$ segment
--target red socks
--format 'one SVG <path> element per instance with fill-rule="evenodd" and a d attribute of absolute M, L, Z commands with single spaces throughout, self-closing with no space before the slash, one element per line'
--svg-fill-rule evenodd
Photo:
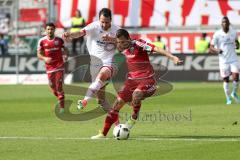
<path fill-rule="evenodd" d="M 63 93 L 59 94 L 57 98 L 58 98 L 60 106 L 60 108 L 64 108 L 64 93 L 62 92 Z"/>
<path fill-rule="evenodd" d="M 138 116 L 141 106 L 141 104 L 135 106 L 131 106 L 133 107 L 133 110 L 132 119 L 137 120 Z"/>
<path fill-rule="evenodd" d="M 119 112 L 115 110 L 111 109 L 110 109 L 106 118 L 105 119 L 104 127 L 102 132 L 104 136 L 106 136 L 112 125 L 114 123 L 118 121 L 118 118 L 119 114 L 118 114 Z"/>

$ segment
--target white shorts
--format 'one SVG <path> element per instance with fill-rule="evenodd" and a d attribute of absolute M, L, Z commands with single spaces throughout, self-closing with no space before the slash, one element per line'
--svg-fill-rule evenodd
<path fill-rule="evenodd" d="M 221 64 L 219 65 L 220 69 L 220 74 L 222 78 L 223 78 L 227 77 L 231 75 L 231 73 L 239 73 L 240 71 L 240 65 L 238 61 L 234 62 L 226 64 Z"/>
<path fill-rule="evenodd" d="M 92 82 L 95 81 L 96 78 L 102 68 L 105 67 L 109 68 L 111 71 L 111 77 L 115 75 L 116 75 L 116 74 L 118 70 L 117 66 L 113 64 L 109 65 L 99 64 L 93 64 L 91 65 L 90 66 L 90 71 Z"/>

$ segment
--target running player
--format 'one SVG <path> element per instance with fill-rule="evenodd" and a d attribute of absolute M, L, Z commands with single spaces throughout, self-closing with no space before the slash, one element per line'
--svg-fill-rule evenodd
<path fill-rule="evenodd" d="M 64 46 L 64 42 L 61 38 L 57 37 L 56 38 L 54 34 L 55 32 L 55 25 L 52 23 L 48 23 L 45 28 L 46 34 L 47 35 L 43 37 L 39 40 L 37 50 L 37 55 L 39 59 L 44 61 L 45 62 L 46 70 L 47 76 L 48 74 L 49 85 L 51 88 L 54 95 L 58 98 L 60 106 L 60 113 L 64 113 L 64 92 L 62 87 L 63 83 L 64 73 L 64 61 L 66 61 L 68 57 L 68 51 L 66 47 Z"/>
<path fill-rule="evenodd" d="M 231 96 L 238 104 L 240 101 L 238 95 L 237 96 L 238 86 L 239 77 L 240 65 L 238 59 L 238 57 L 235 50 L 239 48 L 238 36 L 236 31 L 232 28 L 230 27 L 230 23 L 228 17 L 223 17 L 221 23 L 222 29 L 219 30 L 214 33 L 213 38 L 211 42 L 210 50 L 214 53 L 218 54 L 219 56 L 219 62 L 220 74 L 223 79 L 223 88 L 225 93 L 226 99 L 226 104 L 228 105 L 232 104 Z M 229 83 L 229 78 L 232 74 L 233 84 L 232 91 L 230 94 Z"/>
<path fill-rule="evenodd" d="M 156 82 L 154 78 L 154 71 L 152 66 L 149 60 L 148 52 L 152 53 L 161 54 L 166 56 L 170 59 L 176 64 L 181 64 L 182 60 L 161 48 L 148 43 L 141 39 L 137 40 L 131 40 L 128 32 L 123 29 L 119 29 L 116 34 L 116 41 L 118 50 L 122 52 L 125 55 L 128 68 L 128 77 L 124 84 L 123 88 L 118 92 L 118 96 L 116 100 L 112 109 L 110 109 L 106 117 L 103 129 L 98 135 L 91 137 L 93 139 L 98 139 L 105 138 L 112 124 L 116 122 L 118 119 L 119 114 L 119 110 L 123 107 L 126 102 L 130 102 L 133 109 L 133 112 L 131 117 L 126 124 L 128 125 L 129 129 L 131 129 L 138 118 L 138 114 L 141 107 L 141 101 L 144 99 L 153 95 L 156 89 Z"/>
<path fill-rule="evenodd" d="M 102 108 L 107 111 L 111 107 L 105 99 L 105 87 L 108 81 L 113 75 L 116 70 L 115 66 L 113 64 L 113 57 L 115 53 L 116 48 L 114 43 L 115 41 L 115 36 L 116 32 L 119 28 L 119 27 L 111 23 L 112 17 L 111 9 L 106 8 L 102 8 L 99 13 L 99 20 L 91 23 L 78 32 L 72 32 L 74 33 L 66 32 L 63 34 L 63 38 L 68 41 L 72 39 L 72 38 L 76 38 L 81 37 L 86 35 L 87 39 L 87 46 L 89 53 L 91 57 L 91 63 L 90 70 L 92 78 L 92 82 L 87 91 L 85 96 L 83 100 L 78 100 L 77 108 L 82 109 L 86 106 L 89 100 L 96 94 L 100 105 L 104 107 Z"/>

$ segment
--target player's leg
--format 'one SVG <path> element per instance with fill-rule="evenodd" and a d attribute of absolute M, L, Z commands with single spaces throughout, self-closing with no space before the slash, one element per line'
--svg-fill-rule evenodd
<path fill-rule="evenodd" d="M 109 131 L 113 123 L 116 123 L 114 122 L 118 121 L 119 115 L 119 110 L 123 107 L 125 103 L 122 99 L 118 98 L 115 102 L 113 108 L 112 108 L 109 110 L 104 122 L 104 126 L 102 130 L 103 131 L 100 131 L 98 135 L 90 137 L 92 138 L 90 139 L 98 139 L 105 138 Z"/>
<path fill-rule="evenodd" d="M 55 83 L 55 72 L 51 73 L 47 73 L 49 83 L 49 87 L 50 87 L 53 94 L 57 97 L 57 90 L 54 88 L 56 88 Z"/>
<path fill-rule="evenodd" d="M 62 88 L 62 84 L 59 86 L 58 82 L 57 82 L 59 78 L 60 80 L 61 76 L 59 76 L 57 72 L 53 72 L 51 73 L 46 74 L 48 75 L 49 85 L 53 93 L 58 99 L 60 107 L 60 113 L 64 113 L 64 94 L 60 88 Z"/>
<path fill-rule="evenodd" d="M 126 123 L 127 124 L 129 129 L 131 129 L 133 127 L 137 120 L 141 106 L 141 101 L 148 97 L 150 97 L 155 93 L 156 89 L 156 83 L 155 79 L 151 78 L 147 79 L 146 79 L 139 81 L 138 80 L 138 85 L 136 89 L 134 91 L 132 95 L 132 104 L 133 112 L 130 118 Z"/>
<path fill-rule="evenodd" d="M 131 104 L 133 111 L 131 116 L 126 123 L 127 127 L 130 129 L 134 126 L 137 120 L 141 106 L 141 100 L 145 98 L 143 97 L 144 95 L 143 91 L 139 89 L 137 89 L 133 92 L 132 96 L 132 100 Z"/>
<path fill-rule="evenodd" d="M 60 105 L 61 111 L 65 111 L 63 110 L 64 108 L 64 99 L 65 97 L 63 89 L 64 77 L 64 71 L 60 70 L 62 71 L 57 71 L 55 75 L 55 81 L 56 79 L 55 83 L 57 84 L 55 84 L 57 92 L 57 97 Z"/>
<path fill-rule="evenodd" d="M 106 101 L 105 95 L 105 91 L 107 84 L 101 88 L 97 93 L 98 103 L 103 109 L 104 111 L 108 112 L 111 107 L 111 106 L 107 100 Z"/>
<path fill-rule="evenodd" d="M 228 105 L 232 103 L 230 96 L 229 81 L 229 75 L 228 77 L 224 77 L 223 80 L 223 87 L 226 98 L 226 104 Z"/>
<path fill-rule="evenodd" d="M 237 102 L 235 103 L 240 103 L 240 101 L 239 97 L 237 93 L 239 85 L 239 73 L 232 73 L 233 83 L 233 89 L 231 94 L 232 98 Z"/>
<path fill-rule="evenodd" d="M 109 110 L 107 115 L 105 119 L 104 126 L 102 130 L 98 135 L 91 137 L 93 139 L 97 139 L 106 137 L 106 136 L 112 125 L 114 123 L 118 121 L 118 116 L 119 110 L 123 107 L 126 102 L 131 102 L 132 100 L 132 96 L 131 96 L 133 92 L 136 87 L 135 84 L 131 83 L 131 80 L 127 80 L 124 84 L 124 86 L 122 90 L 118 92 L 118 96 L 116 101 L 114 103 L 113 108 Z"/>
<path fill-rule="evenodd" d="M 103 109 L 103 110 L 107 112 L 112 106 L 109 103 L 105 96 L 105 91 L 107 84 L 108 86 L 109 79 L 117 73 L 117 67 L 113 65 L 114 66 L 109 67 L 111 66 L 104 66 L 104 67 L 108 68 L 108 73 L 111 73 L 107 75 L 110 77 L 107 80 L 106 78 L 105 84 L 97 93 L 98 103 Z"/>
<path fill-rule="evenodd" d="M 232 87 L 232 91 L 231 96 L 235 101 L 236 103 L 240 103 L 240 100 L 238 95 L 237 93 L 239 84 L 238 80 L 239 82 L 239 78 L 240 66 L 239 62 L 234 62 L 230 64 L 230 67 L 231 69 L 233 82 Z"/>
<path fill-rule="evenodd" d="M 94 95 L 103 87 L 108 79 L 110 79 L 110 78 L 112 74 L 111 70 L 107 67 L 106 68 L 105 66 L 101 68 L 100 71 L 97 76 L 94 82 L 92 82 L 87 91 L 85 96 L 83 100 L 79 100 L 78 103 L 78 109 L 80 109 L 84 108 L 87 104 L 87 103 L 93 96 Z"/>
<path fill-rule="evenodd" d="M 222 78 L 223 76 L 223 87 L 226 98 L 226 104 L 229 105 L 232 103 L 230 95 L 229 82 L 229 77 L 231 74 L 230 65 L 228 64 L 220 64 L 220 74 Z"/>

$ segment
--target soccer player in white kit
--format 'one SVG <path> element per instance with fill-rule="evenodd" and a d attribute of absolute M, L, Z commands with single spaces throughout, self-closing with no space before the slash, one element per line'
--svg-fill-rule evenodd
<path fill-rule="evenodd" d="M 239 65 L 238 57 L 235 51 L 235 49 L 239 48 L 239 45 L 237 33 L 231 26 L 230 28 L 230 23 L 229 19 L 226 16 L 222 18 L 222 22 L 221 23 L 222 29 L 219 30 L 214 33 L 210 48 L 211 52 L 216 53 L 219 55 L 219 62 L 220 74 L 223 79 L 223 87 L 226 97 L 226 104 L 228 105 L 232 104 L 231 96 L 238 104 L 240 102 L 239 98 L 237 94 L 240 68 L 240 63 Z M 230 94 L 229 83 L 229 77 L 232 76 L 233 82 L 232 88 L 232 92 Z"/>
<path fill-rule="evenodd" d="M 90 70 L 92 78 L 92 82 L 87 91 L 85 96 L 83 100 L 78 100 L 77 108 L 82 109 L 87 106 L 88 101 L 92 98 L 94 94 L 96 94 L 100 104 L 104 110 L 108 110 L 110 106 L 105 99 L 105 87 L 107 82 L 113 75 L 116 70 L 115 66 L 113 64 L 113 59 L 115 52 L 116 47 L 115 44 L 115 36 L 116 32 L 119 28 L 118 26 L 111 24 L 112 15 L 111 10 L 107 8 L 102 8 L 99 13 L 99 21 L 96 21 L 89 24 L 80 31 L 71 33 L 66 31 L 63 35 L 63 39 L 68 41 L 73 38 L 77 38 L 86 35 L 87 39 L 87 46 L 89 53 L 91 57 L 91 63 Z M 101 61 L 99 64 L 99 59 Z"/>

